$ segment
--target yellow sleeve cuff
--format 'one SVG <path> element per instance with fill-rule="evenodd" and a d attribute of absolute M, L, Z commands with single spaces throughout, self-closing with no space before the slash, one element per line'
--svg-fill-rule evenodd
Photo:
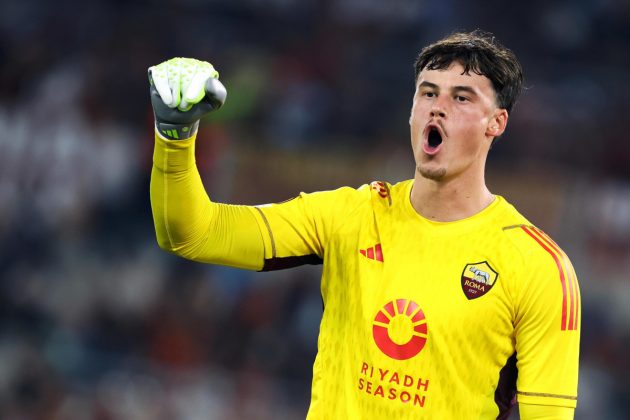
<path fill-rule="evenodd" d="M 545 406 L 555 406 L 575 408 L 577 404 L 577 396 L 553 394 L 549 393 L 539 393 L 518 391 L 517 396 L 519 404 L 521 403 Z"/>
<path fill-rule="evenodd" d="M 196 134 L 187 140 L 169 140 L 162 136 L 155 129 L 155 144 L 153 158 L 154 166 L 161 171 L 169 173 L 185 171 L 189 169 L 195 165 L 195 144 Z"/>
<path fill-rule="evenodd" d="M 572 420 L 574 417 L 574 408 L 568 407 L 548 405 L 540 405 L 526 404 L 519 401 L 519 412 L 521 420 Z"/>

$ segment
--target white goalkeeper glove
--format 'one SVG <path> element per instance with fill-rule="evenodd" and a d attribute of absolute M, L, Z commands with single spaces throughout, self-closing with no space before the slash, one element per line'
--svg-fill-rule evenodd
<path fill-rule="evenodd" d="M 188 58 L 174 58 L 148 68 L 151 101 L 155 116 L 156 128 L 161 135 L 169 139 L 186 139 L 196 133 L 201 118 L 222 106 L 227 94 L 225 87 L 218 80 L 219 74 L 210 63 Z"/>

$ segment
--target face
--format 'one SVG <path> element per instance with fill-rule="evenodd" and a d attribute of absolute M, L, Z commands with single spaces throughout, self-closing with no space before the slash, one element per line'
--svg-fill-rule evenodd
<path fill-rule="evenodd" d="M 437 181 L 447 181 L 459 177 L 475 177 L 483 174 L 487 154 L 493 138 L 502 134 L 507 123 L 508 114 L 505 109 L 498 108 L 492 83 L 488 78 L 475 73 L 463 74 L 464 68 L 460 63 L 455 62 L 446 70 L 422 70 L 418 76 L 410 119 L 411 139 L 416 165 L 416 172 L 423 177 Z"/>

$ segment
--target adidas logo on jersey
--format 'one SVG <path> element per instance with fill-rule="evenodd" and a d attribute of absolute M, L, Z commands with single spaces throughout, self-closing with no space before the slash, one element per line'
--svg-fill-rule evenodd
<path fill-rule="evenodd" d="M 375 246 L 365 249 L 360 249 L 359 252 L 364 256 L 369 259 L 378 261 L 382 262 L 384 261 L 383 256 L 381 245 L 382 244 L 376 244 Z"/>

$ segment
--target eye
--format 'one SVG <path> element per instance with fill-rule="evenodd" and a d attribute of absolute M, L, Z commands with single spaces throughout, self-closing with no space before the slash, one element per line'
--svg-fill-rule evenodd
<path fill-rule="evenodd" d="M 424 96 L 428 98 L 432 98 L 436 97 L 436 95 L 435 93 L 430 91 L 425 91 L 427 92 L 423 92 L 422 96 Z"/>
<path fill-rule="evenodd" d="M 454 97 L 455 98 L 457 102 L 461 102 L 462 103 L 470 101 L 468 100 L 470 99 L 464 96 L 458 95 Z"/>

